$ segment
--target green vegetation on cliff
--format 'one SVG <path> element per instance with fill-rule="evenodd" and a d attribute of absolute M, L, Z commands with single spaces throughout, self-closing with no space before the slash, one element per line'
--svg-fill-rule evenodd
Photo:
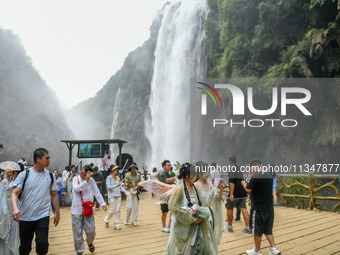
<path fill-rule="evenodd" d="M 340 17 L 339 13 L 340 1 L 330 0 L 326 1 L 316 0 L 312 1 L 306 0 L 299 1 L 291 0 L 280 1 L 274 0 L 257 0 L 253 1 L 239 0 L 208 0 L 210 13 L 205 25 L 209 67 L 208 74 L 209 78 L 231 78 L 248 77 L 271 78 L 340 78 Z M 323 162 L 335 160 L 340 150 L 340 86 L 312 86 L 311 90 L 312 98 L 310 106 L 314 115 L 307 120 L 300 116 L 295 116 L 298 121 L 303 120 L 304 126 L 292 130 L 267 128 L 255 129 L 233 129 L 216 135 L 231 146 L 219 149 L 226 150 L 225 155 L 236 154 L 245 161 L 255 157 L 271 162 L 307 162 L 313 160 L 317 162 Z M 262 101 L 262 105 L 266 110 L 271 101 L 271 94 L 265 86 L 254 88 L 257 103 Z M 224 98 L 228 103 L 227 109 L 232 109 L 232 101 L 224 94 Z M 255 117 L 247 114 L 248 119 Z"/>
<path fill-rule="evenodd" d="M 222 78 L 231 77 L 339 77 L 340 73 L 339 58 L 339 27 L 340 17 L 338 13 L 338 1 L 314 1 L 304 0 L 300 1 L 290 0 L 281 1 L 271 0 L 257 0 L 253 1 L 239 0 L 207 0 L 211 11 L 205 26 L 207 37 L 208 54 L 210 65 L 209 76 Z"/>
<path fill-rule="evenodd" d="M 283 1 L 271 0 L 207 0 L 210 11 L 205 24 L 208 70 L 207 77 L 214 78 L 257 77 L 262 78 L 298 78 L 302 77 L 323 78 L 340 77 L 340 62 L 339 1 L 331 0 L 287 0 Z M 148 114 L 148 107 L 156 41 L 162 18 L 160 14 L 152 25 L 149 39 L 140 47 L 128 55 L 122 67 L 95 96 L 73 108 L 68 118 L 78 138 L 110 138 L 114 111 L 115 100 L 119 87 L 121 92 L 118 98 L 118 120 L 115 132 L 115 138 L 123 139 L 129 142 L 123 148 L 124 152 L 132 154 L 138 163 L 143 163 L 147 154 L 150 150 L 150 146 L 145 136 L 145 114 Z M 294 130 L 279 129 L 274 131 L 269 129 L 233 129 L 226 132 L 217 134 L 216 140 L 225 142 L 228 148 L 222 148 L 227 156 L 233 153 L 244 156 L 243 161 L 256 157 L 266 160 L 273 159 L 273 154 L 278 161 L 284 162 L 291 160 L 296 162 L 313 159 L 314 155 L 318 155 L 317 161 L 333 159 L 340 149 L 340 88 L 333 87 L 329 92 L 321 88 L 311 91 L 313 96 L 319 95 L 312 108 L 313 115 L 302 128 Z M 266 108 L 271 101 L 270 87 L 265 86 L 254 88 L 256 97 Z M 227 100 L 229 110 L 231 107 L 231 100 Z M 228 97 L 226 93 L 222 95 L 224 100 Z"/>

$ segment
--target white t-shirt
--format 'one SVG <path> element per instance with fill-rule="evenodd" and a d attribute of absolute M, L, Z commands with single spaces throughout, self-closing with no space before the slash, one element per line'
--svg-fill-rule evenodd
<path fill-rule="evenodd" d="M 44 169 L 44 172 L 38 172 L 30 167 L 28 177 L 26 180 L 25 187 L 20 199 L 21 203 L 19 207 L 21 214 L 20 220 L 25 221 L 35 221 L 50 215 L 51 199 L 51 191 L 57 191 L 56 182 L 54 174 L 52 174 L 53 178 L 53 183 L 51 186 L 51 178 L 48 170 Z M 26 171 L 22 171 L 17 177 L 14 183 L 13 187 L 18 187 L 22 189 L 23 183 L 26 173 Z"/>
<path fill-rule="evenodd" d="M 157 174 L 157 172 L 153 172 L 152 174 L 151 172 L 150 179 L 153 180 L 157 180 L 156 176 Z"/>
<path fill-rule="evenodd" d="M 66 178 L 64 177 L 71 171 L 69 171 L 65 169 L 62 173 L 62 179 Z"/>

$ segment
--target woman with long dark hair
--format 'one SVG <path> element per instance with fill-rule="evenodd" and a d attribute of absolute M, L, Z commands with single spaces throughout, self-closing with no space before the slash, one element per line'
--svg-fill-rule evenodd
<path fill-rule="evenodd" d="M 174 226 L 166 248 L 165 254 L 178 255 L 189 255 L 193 254 L 210 255 L 217 254 L 217 246 L 221 238 L 220 238 L 222 231 L 217 229 L 222 228 L 223 224 L 223 214 L 220 196 L 215 193 L 215 188 L 211 189 L 213 194 L 202 192 L 196 188 L 197 174 L 195 170 L 195 166 L 189 163 L 185 163 L 180 168 L 180 173 L 178 178 L 183 180 L 181 184 L 176 188 L 169 202 L 169 208 L 175 217 Z M 217 215 L 214 215 L 214 208 L 217 213 Z M 216 220 L 219 216 L 222 219 Z M 215 230 L 219 237 L 216 237 Z M 210 220 L 212 216 L 214 220 Z"/>

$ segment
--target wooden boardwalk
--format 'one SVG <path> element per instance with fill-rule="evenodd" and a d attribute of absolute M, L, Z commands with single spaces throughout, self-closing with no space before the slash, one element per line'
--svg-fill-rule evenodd
<path fill-rule="evenodd" d="M 278 247 L 283 254 L 295 255 L 302 254 L 312 254 L 319 255 L 340 254 L 340 214 L 327 212 L 323 212 L 300 210 L 292 208 L 275 207 L 274 236 Z M 131 255 L 158 254 L 163 254 L 166 247 L 169 234 L 160 231 L 161 226 L 160 219 L 161 213 L 159 204 L 154 206 L 154 201 L 149 192 L 143 192 L 141 196 L 139 212 L 138 226 L 126 225 L 123 224 L 126 214 L 125 200 L 122 200 L 121 217 L 121 224 L 122 230 L 116 230 L 112 228 L 113 223 L 109 228 L 105 228 L 103 220 L 106 214 L 102 209 L 95 212 L 96 228 L 96 238 L 94 243 L 96 248 L 95 254 L 112 255 L 118 254 Z M 51 221 L 50 225 L 49 248 L 49 254 L 76 254 L 74 250 L 71 222 L 70 207 L 61 209 L 61 220 L 59 225 L 55 228 Z M 220 254 L 236 255 L 237 254 L 245 254 L 245 250 L 253 248 L 253 239 L 252 235 L 240 232 L 244 223 L 234 223 L 234 232 L 229 234 L 229 241 L 224 233 L 218 250 Z M 261 249 L 263 254 L 268 254 L 269 250 L 268 242 L 264 238 Z M 86 246 L 84 254 L 91 254 Z M 33 249 L 32 254 L 36 254 Z"/>

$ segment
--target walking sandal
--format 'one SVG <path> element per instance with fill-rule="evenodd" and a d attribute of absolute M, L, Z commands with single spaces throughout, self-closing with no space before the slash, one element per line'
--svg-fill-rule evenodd
<path fill-rule="evenodd" d="M 95 247 L 94 247 L 93 243 L 89 244 L 88 243 L 89 251 L 93 253 L 95 251 Z"/>

